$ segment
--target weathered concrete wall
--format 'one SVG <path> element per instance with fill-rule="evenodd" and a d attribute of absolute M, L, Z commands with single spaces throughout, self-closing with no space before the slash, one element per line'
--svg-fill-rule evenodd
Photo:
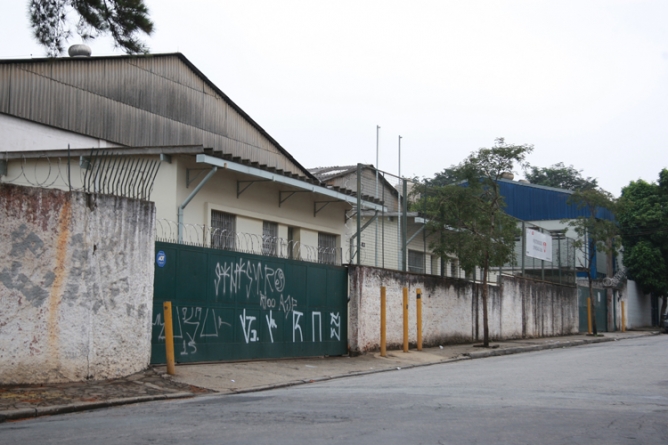
<path fill-rule="evenodd" d="M 144 368 L 149 364 L 152 300 L 155 209 L 153 203 L 110 196 L 96 196 L 80 193 L 0 184 L 0 383 L 37 383 L 111 378 L 131 374 Z"/>
<path fill-rule="evenodd" d="M 403 342 L 402 287 L 406 286 L 409 290 L 409 344 L 417 343 L 416 290 L 420 288 L 422 292 L 423 344 L 427 346 L 469 342 L 483 339 L 483 315 L 481 295 L 481 285 L 457 278 L 431 276 L 391 271 L 377 268 L 353 266 L 349 268 L 351 289 L 349 333 L 351 351 L 365 352 L 379 349 L 380 338 L 380 286 L 386 286 L 387 305 L 386 310 L 388 348 L 400 348 Z M 500 285 L 489 285 L 488 302 L 490 337 L 495 340 L 565 335 L 577 333 L 579 320 L 576 288 L 507 276 L 503 276 Z"/>

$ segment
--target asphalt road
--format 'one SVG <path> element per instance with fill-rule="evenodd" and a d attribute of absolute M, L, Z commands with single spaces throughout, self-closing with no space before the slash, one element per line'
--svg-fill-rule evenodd
<path fill-rule="evenodd" d="M 181 401 L 159 402 L 0 424 L 0 444 L 183 444 L 300 444 L 343 443 L 368 444 L 668 444 L 668 334 L 579 347 L 475 360 L 350 378 L 244 395 L 210 396 Z"/>

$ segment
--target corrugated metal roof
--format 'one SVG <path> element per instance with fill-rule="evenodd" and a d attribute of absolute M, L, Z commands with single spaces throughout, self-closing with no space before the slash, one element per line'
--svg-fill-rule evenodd
<path fill-rule="evenodd" d="M 305 176 L 313 180 L 317 179 L 187 59 L 182 53 L 172 53 L 141 56 L 114 56 L 79 58 L 45 58 L 10 60 L 0 60 L 0 112 L 47 125 L 129 146 L 200 145 L 282 171 Z"/>

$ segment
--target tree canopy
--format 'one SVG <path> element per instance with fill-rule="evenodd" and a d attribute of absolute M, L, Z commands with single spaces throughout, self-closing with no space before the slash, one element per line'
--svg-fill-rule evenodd
<path fill-rule="evenodd" d="M 649 183 L 642 180 L 634 181 L 622 189 L 618 219 L 621 228 L 622 242 L 624 249 L 624 263 L 628 270 L 628 276 L 636 281 L 642 290 L 659 297 L 665 297 L 661 313 L 665 313 L 668 294 L 668 169 L 664 169 L 660 172 L 658 183 Z"/>
<path fill-rule="evenodd" d="M 578 190 L 590 189 L 598 187 L 597 179 L 589 177 L 583 177 L 580 170 L 576 170 L 572 165 L 566 166 L 561 162 L 548 167 L 539 167 L 527 165 L 525 169 L 525 178 L 530 182 L 534 184 L 577 191 Z"/>
<path fill-rule="evenodd" d="M 49 56 L 55 57 L 63 53 L 65 43 L 72 35 L 73 31 L 70 16 L 77 16 L 78 20 L 75 26 L 77 34 L 85 40 L 93 39 L 101 35 L 109 34 L 113 38 L 115 46 L 130 54 L 143 53 L 148 51 L 147 46 L 136 37 L 138 33 L 152 34 L 154 26 L 143 0 L 29 0 L 28 9 L 30 24 L 34 36 L 41 45 L 45 47 Z"/>
<path fill-rule="evenodd" d="M 518 233 L 517 222 L 503 211 L 505 205 L 498 182 L 504 172 L 512 171 L 516 164 L 523 162 L 527 154 L 534 149 L 529 145 L 509 145 L 500 137 L 492 148 L 482 148 L 472 154 L 460 164 L 445 170 L 450 178 L 447 183 L 457 183 L 465 181 L 464 185 L 438 185 L 427 188 L 427 192 L 420 198 L 428 222 L 427 229 L 434 240 L 430 244 L 431 249 L 441 257 L 452 255 L 456 256 L 462 268 L 469 273 L 480 267 L 482 276 L 482 289 L 484 346 L 489 346 L 489 336 L 487 304 L 487 279 L 490 268 L 504 265 L 511 261 L 514 252 L 515 238 Z"/>

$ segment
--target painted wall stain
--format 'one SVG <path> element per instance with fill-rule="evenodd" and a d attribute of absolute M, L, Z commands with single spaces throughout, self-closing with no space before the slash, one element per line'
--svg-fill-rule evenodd
<path fill-rule="evenodd" d="M 59 319 L 60 309 L 60 304 L 63 293 L 63 284 L 67 277 L 67 247 L 70 233 L 71 207 L 71 201 L 67 200 L 64 204 L 60 212 L 58 226 L 58 233 L 56 245 L 55 265 L 54 270 L 55 278 L 51 287 L 49 298 L 48 335 L 49 351 L 51 355 L 51 359 L 54 366 L 59 363 L 60 353 L 59 335 L 60 331 Z"/>

